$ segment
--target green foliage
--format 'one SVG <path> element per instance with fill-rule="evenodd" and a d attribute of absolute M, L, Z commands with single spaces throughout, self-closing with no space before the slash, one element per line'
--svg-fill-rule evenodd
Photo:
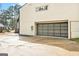
<path fill-rule="evenodd" d="M 17 4 L 15 6 L 11 6 L 6 10 L 2 10 L 0 16 L 0 23 L 3 23 L 4 25 L 13 29 L 15 29 L 17 22 L 17 21 L 19 17 L 19 9 L 21 6 Z M 7 21 L 8 20 L 10 21 Z"/>

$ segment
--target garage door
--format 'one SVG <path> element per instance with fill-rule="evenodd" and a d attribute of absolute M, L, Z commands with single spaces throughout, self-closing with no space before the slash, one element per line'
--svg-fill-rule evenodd
<path fill-rule="evenodd" d="M 37 35 L 44 36 L 48 36 L 61 37 L 66 37 L 67 39 L 68 35 L 68 23 L 66 22 L 62 23 L 38 23 L 37 26 Z"/>

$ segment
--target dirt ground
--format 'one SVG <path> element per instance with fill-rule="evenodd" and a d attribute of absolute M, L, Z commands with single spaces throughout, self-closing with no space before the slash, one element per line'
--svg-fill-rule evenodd
<path fill-rule="evenodd" d="M 79 43 L 76 42 L 71 40 L 65 39 L 52 38 L 44 37 L 32 37 L 24 36 L 20 36 L 21 39 L 19 39 L 27 42 L 28 42 L 42 44 L 46 44 L 47 45 L 60 47 L 70 51 L 79 51 Z"/>

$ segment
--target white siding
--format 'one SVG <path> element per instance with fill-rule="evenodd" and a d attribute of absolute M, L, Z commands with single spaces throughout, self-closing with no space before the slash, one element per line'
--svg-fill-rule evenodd
<path fill-rule="evenodd" d="M 69 3 L 54 3 L 52 4 L 27 4 L 23 7 L 20 9 L 20 34 L 31 35 L 35 35 L 36 33 L 35 22 L 46 21 L 52 21 L 56 20 L 54 21 L 61 20 L 68 20 L 68 22 L 71 21 L 75 21 L 73 20 L 78 21 L 79 19 L 79 4 L 75 3 L 77 4 L 71 3 L 67 4 Z M 37 11 L 35 11 L 36 7 L 43 6 L 45 5 L 48 5 L 48 10 L 42 11 L 35 12 Z M 68 29 L 68 35 L 69 37 L 67 38 L 70 38 L 70 28 L 70 24 L 68 24 L 69 26 L 68 27 L 69 31 Z M 31 30 L 31 26 L 35 27 L 34 28 L 33 31 Z"/>
<path fill-rule="evenodd" d="M 77 22 L 74 21 L 72 22 L 71 23 L 71 38 L 79 38 L 79 20 L 78 22 L 76 21 Z"/>

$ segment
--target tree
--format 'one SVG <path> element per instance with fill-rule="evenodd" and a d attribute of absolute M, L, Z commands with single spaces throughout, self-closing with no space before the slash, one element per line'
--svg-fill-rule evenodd
<path fill-rule="evenodd" d="M 13 5 L 15 6 L 11 6 L 6 10 L 2 10 L 0 14 L 0 23 L 2 23 L 7 27 L 11 27 L 9 28 L 15 29 L 16 27 L 17 21 L 19 17 L 19 9 L 21 6 L 17 4 Z"/>
<path fill-rule="evenodd" d="M 17 4 L 14 6 L 10 6 L 8 10 L 9 10 L 10 14 L 9 16 L 11 17 L 11 21 L 10 26 L 13 28 L 11 29 L 15 29 L 17 22 L 17 21 L 19 17 L 19 9 L 21 6 Z"/>
<path fill-rule="evenodd" d="M 1 18 L 0 22 L 4 24 L 5 26 L 7 24 L 6 20 L 8 12 L 7 14 L 6 11 L 7 10 L 2 10 L 2 13 L 0 15 L 0 20 Z"/>

